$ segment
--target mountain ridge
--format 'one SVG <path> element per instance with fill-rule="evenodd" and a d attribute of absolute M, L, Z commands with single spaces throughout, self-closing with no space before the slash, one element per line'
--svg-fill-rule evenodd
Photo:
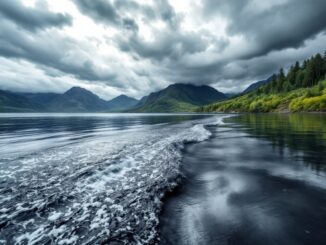
<path fill-rule="evenodd" d="M 62 94 L 50 93 L 27 93 L 3 92 L 0 96 L 0 111 L 15 111 L 38 112 L 188 112 L 193 111 L 196 107 L 223 100 L 227 98 L 226 95 L 207 85 L 197 85 L 177 83 L 169 86 L 161 90 L 151 93 L 140 100 L 135 99 L 126 95 L 120 95 L 108 101 L 104 100 L 97 95 L 84 88 L 78 87 L 73 87 Z"/>
<path fill-rule="evenodd" d="M 78 87 L 73 87 L 62 94 L 54 93 L 35 93 L 25 92 L 25 93 L 0 90 L 0 112 L 113 112 L 130 109 L 132 107 L 139 101 L 125 95 L 120 95 L 108 101 L 100 98 L 99 96 L 84 88 Z"/>
<path fill-rule="evenodd" d="M 133 112 L 188 112 L 193 110 L 197 106 L 203 105 L 222 100 L 227 98 L 224 94 L 213 88 L 207 85 L 198 86 L 190 84 L 176 83 L 177 84 L 172 84 L 165 88 L 156 92 L 154 92 L 142 98 L 136 106 L 136 108 L 131 110 Z"/>
<path fill-rule="evenodd" d="M 120 95 L 108 101 L 107 102 L 108 107 L 112 109 L 111 110 L 112 112 L 117 111 L 124 111 L 130 109 L 130 108 L 135 106 L 139 101 L 136 99 L 123 94 Z"/>
<path fill-rule="evenodd" d="M 272 81 L 273 76 L 268 77 L 267 79 L 255 82 L 251 84 L 242 92 L 240 93 L 243 94 L 248 93 L 263 86 L 268 83 Z"/>
<path fill-rule="evenodd" d="M 97 111 L 101 111 L 106 109 L 106 101 L 102 99 L 95 94 L 83 88 L 79 87 L 72 87 L 64 93 L 58 96 L 51 101 L 48 107 L 49 111 L 72 112 L 82 112 Z"/>

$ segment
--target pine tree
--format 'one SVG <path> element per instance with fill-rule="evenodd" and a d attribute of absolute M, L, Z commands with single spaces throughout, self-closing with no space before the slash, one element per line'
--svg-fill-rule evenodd
<path fill-rule="evenodd" d="M 283 82 L 282 91 L 285 92 L 289 92 L 292 88 L 290 82 L 289 84 L 289 80 L 288 82 L 287 80 Z"/>
<path fill-rule="evenodd" d="M 296 75 L 295 66 L 291 66 L 286 79 L 288 80 L 291 85 L 294 85 L 295 83 Z"/>
<path fill-rule="evenodd" d="M 279 72 L 279 77 L 278 77 L 280 81 L 284 81 L 285 77 L 283 68 L 281 68 Z"/>
<path fill-rule="evenodd" d="M 323 66 L 323 79 L 325 79 L 326 81 L 326 51 L 324 52 L 323 61 L 324 65 Z"/>
<path fill-rule="evenodd" d="M 305 68 L 303 84 L 304 87 L 308 87 L 312 85 L 313 84 L 312 80 L 313 82 L 313 65 L 311 61 L 309 63 L 308 61 L 306 68 Z"/>
<path fill-rule="evenodd" d="M 297 60 L 294 67 L 294 71 L 297 72 L 300 70 L 300 64 Z"/>
<path fill-rule="evenodd" d="M 304 75 L 304 71 L 300 70 L 297 74 L 295 84 L 296 88 L 303 87 Z"/>

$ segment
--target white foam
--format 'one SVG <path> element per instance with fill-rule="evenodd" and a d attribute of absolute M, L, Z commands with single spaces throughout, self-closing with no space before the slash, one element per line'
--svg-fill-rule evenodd
<path fill-rule="evenodd" d="M 48 218 L 48 220 L 53 221 L 57 220 L 61 215 L 62 217 L 62 213 L 58 212 L 53 212 L 52 214 L 51 212 Z"/>
<path fill-rule="evenodd" d="M 155 238 L 158 221 L 157 215 L 161 206 L 161 199 L 166 191 L 176 186 L 175 180 L 179 175 L 179 166 L 182 157 L 181 150 L 186 142 L 196 142 L 208 139 L 211 135 L 204 125 L 216 123 L 213 117 L 211 121 L 205 121 L 187 122 L 179 124 L 146 126 L 116 132 L 115 136 L 112 132 L 109 137 L 101 137 L 83 141 L 70 145 L 61 146 L 13 160 L 7 170 L 19 186 L 13 193 L 2 198 L 10 198 L 23 192 L 28 193 L 24 199 L 9 208 L 4 206 L 1 210 L 3 218 L 16 220 L 22 212 L 37 210 L 36 215 L 30 217 L 29 230 L 18 226 L 15 239 L 18 244 L 24 242 L 33 243 L 49 237 L 57 244 L 70 244 L 97 243 L 101 237 L 116 236 L 131 232 L 135 234 L 134 239 L 141 244 L 153 242 Z M 77 225 L 84 227 L 96 235 L 84 240 L 73 233 L 73 228 Z M 56 210 L 46 208 L 50 202 L 59 203 Z M 142 226 L 140 235 L 134 230 L 138 226 Z M 66 222 L 58 227 L 56 223 L 62 220 Z M 47 217 L 47 222 L 41 217 Z M 0 172 L 0 178 L 4 176 Z"/>

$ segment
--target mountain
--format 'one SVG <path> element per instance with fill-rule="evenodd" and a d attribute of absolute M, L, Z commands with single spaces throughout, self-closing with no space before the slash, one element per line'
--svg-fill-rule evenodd
<path fill-rule="evenodd" d="M 139 101 L 125 95 L 121 95 L 109 101 L 105 101 L 86 89 L 78 87 L 73 87 L 63 94 L 51 93 L 17 93 L 8 91 L 0 90 L 0 112 L 114 112 L 123 111 L 133 108 Z"/>
<path fill-rule="evenodd" d="M 38 104 L 41 106 L 45 106 L 57 97 L 61 95 L 60 94 L 54 93 L 16 93 L 18 94 L 25 97 L 26 98 L 31 102 L 34 104 Z"/>
<path fill-rule="evenodd" d="M 149 95 L 142 97 L 136 105 L 135 107 L 139 108 L 139 107 L 143 106 L 146 102 L 149 96 Z"/>
<path fill-rule="evenodd" d="M 231 98 L 236 96 L 240 93 L 224 93 L 227 98 Z"/>
<path fill-rule="evenodd" d="M 124 111 L 133 108 L 139 101 L 133 98 L 129 97 L 125 95 L 121 95 L 109 101 L 107 101 L 107 105 L 108 111 L 114 112 L 115 111 Z"/>
<path fill-rule="evenodd" d="M 242 93 L 243 94 L 250 92 L 260 87 L 261 87 L 266 84 L 270 82 L 271 82 L 273 77 L 272 76 L 270 77 L 265 80 L 260 81 L 253 83 L 246 88 Z"/>
<path fill-rule="evenodd" d="M 226 97 L 224 94 L 209 86 L 204 85 L 202 86 L 198 86 L 187 84 L 173 84 L 162 90 L 153 93 L 141 99 L 140 101 L 132 111 L 137 112 L 183 112 L 192 111 L 195 107 L 207 104 L 221 100 L 226 99 Z"/>
<path fill-rule="evenodd" d="M 52 100 L 50 102 L 47 108 L 48 111 L 57 112 L 97 112 L 104 111 L 108 109 L 107 102 L 91 92 L 83 88 L 77 87 L 73 87 L 64 93 L 64 94 L 57 96 Z"/>
<path fill-rule="evenodd" d="M 0 91 L 0 112 L 31 112 L 42 109 L 40 107 L 40 106 L 33 103 L 30 100 L 23 96 L 12 92 L 1 90 Z"/>

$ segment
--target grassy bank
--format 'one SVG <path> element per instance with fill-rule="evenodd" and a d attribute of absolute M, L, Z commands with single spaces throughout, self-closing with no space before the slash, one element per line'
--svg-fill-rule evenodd
<path fill-rule="evenodd" d="M 196 109 L 197 112 L 288 112 L 303 112 L 322 111 L 326 111 L 326 80 L 320 82 L 316 85 L 309 88 L 299 88 L 288 92 L 272 93 L 264 94 L 259 89 L 248 94 L 244 95 L 228 100 L 201 107 Z"/>

